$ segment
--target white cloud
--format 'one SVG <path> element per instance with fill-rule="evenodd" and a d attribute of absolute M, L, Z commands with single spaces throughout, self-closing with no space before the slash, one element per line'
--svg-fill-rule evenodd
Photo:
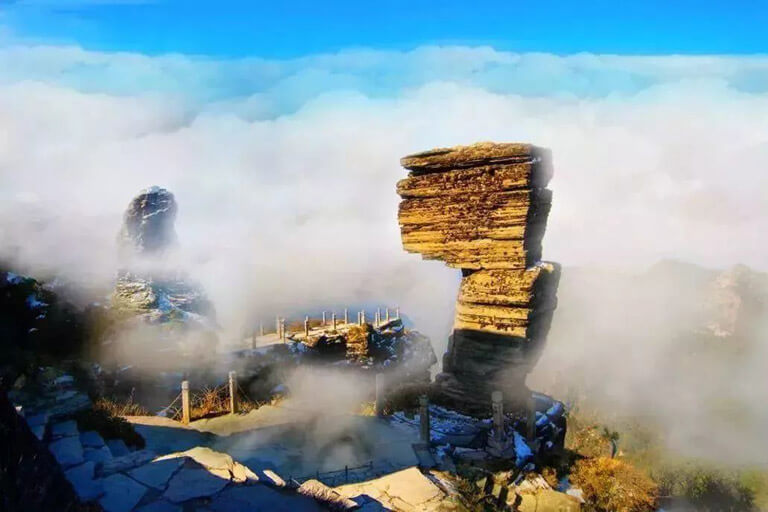
<path fill-rule="evenodd" d="M 77 48 L 16 47 L 0 49 L 0 250 L 37 268 L 51 268 L 87 282 L 108 283 L 114 272 L 114 242 L 123 209 L 138 190 L 154 183 L 172 189 L 179 202 L 178 232 L 188 261 L 214 298 L 223 324 L 234 333 L 254 310 L 269 316 L 296 308 L 373 301 L 401 305 L 434 340 L 441 353 L 450 328 L 457 272 L 402 252 L 397 225 L 395 183 L 405 175 L 397 160 L 408 152 L 481 140 L 528 141 L 554 149 L 554 204 L 545 241 L 544 257 L 568 265 L 604 263 L 614 266 L 646 265 L 667 256 L 720 267 L 741 261 L 766 270 L 763 230 L 768 213 L 768 129 L 768 94 L 758 78 L 768 73 L 768 58 L 689 57 L 643 58 L 585 55 L 567 57 L 503 53 L 487 48 L 421 48 L 408 53 L 359 51 L 284 61 L 253 59 L 222 61 L 174 55 L 158 57 L 87 52 Z"/>

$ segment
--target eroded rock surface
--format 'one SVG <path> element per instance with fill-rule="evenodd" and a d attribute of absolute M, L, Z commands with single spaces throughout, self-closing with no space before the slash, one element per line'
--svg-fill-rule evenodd
<path fill-rule="evenodd" d="M 174 195 L 166 189 L 157 186 L 153 186 L 139 192 L 131 201 L 124 215 L 123 225 L 118 238 L 120 248 L 124 252 L 129 253 L 148 254 L 166 251 L 176 243 L 176 235 L 174 226 L 177 210 L 177 205 Z"/>
<path fill-rule="evenodd" d="M 173 350 L 192 356 L 210 351 L 217 344 L 215 312 L 204 291 L 175 262 L 176 235 L 174 227 L 178 206 L 172 193 L 164 188 L 153 186 L 140 192 L 128 205 L 118 239 L 121 263 L 111 301 L 111 309 L 121 321 L 112 337 L 119 347 L 114 351 L 122 364 L 137 362 L 148 364 L 141 356 L 154 351 Z M 151 340 L 150 346 L 143 346 L 145 340 Z"/>
<path fill-rule="evenodd" d="M 397 189 L 402 198 L 398 215 L 404 250 L 421 254 L 426 259 L 437 259 L 462 270 L 462 280 L 457 301 L 454 329 L 437 383 L 440 396 L 454 408 L 472 414 L 487 414 L 490 410 L 490 393 L 496 389 L 503 390 L 506 401 L 520 409 L 529 393 L 525 386 L 525 378 L 538 357 L 547 335 L 555 307 L 560 268 L 558 264 L 541 262 L 541 244 L 552 199 L 551 191 L 545 188 L 552 174 L 550 151 L 529 144 L 484 142 L 472 145 L 436 149 L 402 158 L 401 163 L 409 172 L 409 177 L 398 182 Z"/>

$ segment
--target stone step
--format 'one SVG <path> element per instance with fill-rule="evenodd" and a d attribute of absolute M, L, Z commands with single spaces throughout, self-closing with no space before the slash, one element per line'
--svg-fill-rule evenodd
<path fill-rule="evenodd" d="M 134 509 L 139 503 L 148 491 L 148 488 L 129 477 L 118 473 L 104 478 L 102 483 L 104 490 L 104 494 L 99 501 L 105 512 L 128 512 Z"/>
<path fill-rule="evenodd" d="M 87 431 L 80 434 L 80 440 L 84 448 L 89 448 L 98 449 L 103 447 L 106 445 L 104 440 L 98 432 L 94 431 Z"/>
<path fill-rule="evenodd" d="M 103 463 L 111 461 L 114 458 L 110 450 L 105 446 L 99 448 L 84 448 L 84 457 L 86 461 L 92 461 L 98 463 Z"/>
<path fill-rule="evenodd" d="M 114 457 L 122 457 L 130 454 L 130 450 L 122 439 L 112 439 L 106 441 L 106 445 Z"/>
<path fill-rule="evenodd" d="M 49 420 L 49 415 L 46 413 L 40 413 L 25 418 L 30 429 L 35 436 L 41 441 L 43 440 L 46 434 L 47 429 Z"/>
<path fill-rule="evenodd" d="M 130 452 L 123 456 L 114 458 L 101 464 L 97 469 L 98 475 L 104 477 L 115 473 L 127 471 L 137 468 L 146 464 L 153 460 L 157 454 L 149 450 L 138 450 L 140 451 Z"/>
<path fill-rule="evenodd" d="M 77 427 L 77 423 L 73 420 L 66 421 L 54 423 L 51 427 L 51 439 L 54 440 L 66 437 L 79 437 L 80 433 Z"/>
<path fill-rule="evenodd" d="M 87 461 L 66 471 L 65 475 L 67 479 L 72 485 L 79 498 L 86 502 L 95 500 L 102 496 L 104 492 L 103 488 L 102 481 L 95 478 L 95 462 L 91 461 Z"/>
<path fill-rule="evenodd" d="M 49 444 L 49 450 L 62 467 L 66 469 L 83 463 L 85 461 L 83 448 L 78 437 L 74 435 L 69 437 L 63 437 Z"/>

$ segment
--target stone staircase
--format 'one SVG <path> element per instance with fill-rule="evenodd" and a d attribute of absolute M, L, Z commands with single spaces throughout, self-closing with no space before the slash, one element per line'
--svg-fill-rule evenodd
<path fill-rule="evenodd" d="M 106 512 L 221 512 L 253 510 L 296 511 L 318 511 L 323 510 L 314 499 L 296 493 L 277 475 L 270 471 L 255 473 L 226 454 L 202 446 L 181 452 L 159 455 L 151 450 L 132 450 L 121 440 L 106 440 L 96 431 L 80 431 L 74 417 L 77 412 L 92 407 L 88 397 L 74 390 L 74 382 L 68 375 L 58 379 L 48 392 L 25 401 L 15 400 L 17 412 L 24 417 L 31 431 L 48 449 L 58 463 L 81 502 L 98 502 Z"/>

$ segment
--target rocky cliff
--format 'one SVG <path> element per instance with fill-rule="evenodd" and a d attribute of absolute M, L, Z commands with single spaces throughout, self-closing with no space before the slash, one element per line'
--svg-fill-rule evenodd
<path fill-rule="evenodd" d="M 87 351 L 88 325 L 93 318 L 94 308 L 82 309 L 67 300 L 66 295 L 59 294 L 54 284 L 40 282 L 30 277 L 0 270 L 0 385 L 11 386 L 17 378 L 35 370 L 38 366 L 54 361 L 81 356 Z"/>
<path fill-rule="evenodd" d="M 556 292 L 560 271 L 558 264 L 541 262 L 541 246 L 552 196 L 546 186 L 552 174 L 550 151 L 527 144 L 478 143 L 470 146 L 436 149 L 402 158 L 401 163 L 410 174 L 396 185 L 402 199 L 398 215 L 404 249 L 462 270 L 462 279 L 457 301 L 454 328 L 443 363 L 443 372 L 436 379 L 438 396 L 453 407 L 471 414 L 484 414 L 490 411 L 490 395 L 493 390 L 503 390 L 507 403 L 519 410 L 529 395 L 525 385 L 526 376 L 537 359 L 546 337 L 556 303 Z"/>

